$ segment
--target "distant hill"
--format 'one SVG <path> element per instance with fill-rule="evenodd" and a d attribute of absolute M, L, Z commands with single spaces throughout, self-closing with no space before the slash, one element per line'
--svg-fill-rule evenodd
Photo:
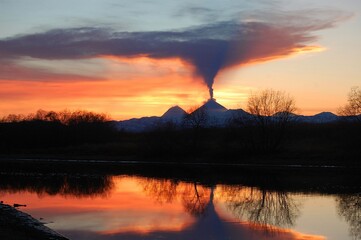
<path fill-rule="evenodd" d="M 329 123 L 338 121 L 342 119 L 342 117 L 336 115 L 330 112 L 322 112 L 320 113 L 312 116 L 308 116 L 296 115 L 297 121 L 301 122 L 310 123 Z"/>
<path fill-rule="evenodd" d="M 116 125 L 119 130 L 121 130 L 129 132 L 142 132 L 154 129 L 160 122 L 161 117 L 151 116 L 153 117 L 149 117 L 135 118 L 131 119 L 122 121 L 118 121 Z"/>

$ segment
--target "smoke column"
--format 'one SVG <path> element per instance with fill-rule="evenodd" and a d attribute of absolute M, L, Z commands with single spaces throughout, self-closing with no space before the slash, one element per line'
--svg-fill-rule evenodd
<path fill-rule="evenodd" d="M 213 99 L 213 89 L 214 88 L 210 87 L 209 88 L 210 99 Z"/>
<path fill-rule="evenodd" d="M 227 61 L 228 52 L 229 48 L 229 40 L 223 39 L 221 40 L 207 40 L 209 41 L 202 40 L 202 44 L 201 42 L 194 51 L 190 52 L 190 55 L 186 58 L 196 67 L 196 75 L 200 76 L 206 85 L 209 91 L 210 99 L 213 99 L 214 95 L 213 94 L 213 86 L 215 78 L 220 69 L 224 66 Z"/>

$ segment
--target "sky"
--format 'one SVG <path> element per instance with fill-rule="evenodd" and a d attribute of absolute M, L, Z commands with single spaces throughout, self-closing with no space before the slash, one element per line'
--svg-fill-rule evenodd
<path fill-rule="evenodd" d="M 359 64 L 361 60 L 361 1 L 357 0 L 296 0 L 292 1 L 280 0 L 225 0 L 221 1 L 211 0 L 192 1 L 136 0 L 131 1 L 109 0 L 79 0 L 75 1 L 37 0 L 0 0 L 0 117 L 11 113 L 26 114 L 40 110 L 86 110 L 105 113 L 118 120 L 144 116 L 160 116 L 170 107 L 178 105 L 187 110 L 201 104 L 212 96 L 221 104 L 228 108 L 246 108 L 249 94 L 268 88 L 283 91 L 294 97 L 300 114 L 310 115 L 325 111 L 337 112 L 338 108 L 347 102 L 347 94 L 352 86 L 360 86 L 361 74 Z"/>

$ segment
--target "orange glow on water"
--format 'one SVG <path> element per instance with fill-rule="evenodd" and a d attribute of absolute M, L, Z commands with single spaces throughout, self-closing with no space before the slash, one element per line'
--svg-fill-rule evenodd
<path fill-rule="evenodd" d="M 161 233 L 166 236 L 182 236 L 186 237 L 197 236 L 206 229 L 219 228 L 218 224 L 222 223 L 222 231 L 236 238 L 259 239 L 270 233 L 267 239 L 288 240 L 325 240 L 323 236 L 305 234 L 289 229 L 255 223 L 236 219 L 222 207 L 235 193 L 240 201 L 246 200 L 255 193 L 259 197 L 259 190 L 245 187 L 221 186 L 214 189 L 214 203 L 210 202 L 211 189 L 194 183 L 175 182 L 171 180 L 161 180 L 137 177 L 113 177 L 110 191 L 100 195 L 78 197 L 74 195 L 48 195 L 44 192 L 36 194 L 24 191 L 20 192 L 10 192 L 1 193 L 2 199 L 7 203 L 26 203 L 28 207 L 21 209 L 38 218 L 42 217 L 46 221 L 54 221 L 48 226 L 60 231 L 88 231 L 93 232 L 99 236 L 125 236 L 129 234 L 133 236 L 143 236 L 155 233 Z M 190 204 L 200 204 L 194 200 L 195 195 L 200 197 L 199 201 L 204 202 L 206 211 L 203 217 L 195 217 L 191 215 L 184 201 Z M 207 218 L 219 220 L 207 221 Z"/>
<path fill-rule="evenodd" d="M 9 194 L 3 199 L 6 203 L 17 202 L 26 202 L 27 206 L 24 210 L 29 212 L 37 217 L 42 217 L 49 222 L 49 215 L 58 214 L 53 221 L 60 221 L 61 228 L 65 229 L 76 228 L 83 228 L 82 222 L 87 221 L 97 223 L 100 221 L 99 225 L 93 227 L 99 234 L 113 234 L 117 232 L 127 232 L 132 231 L 142 233 L 153 231 L 180 231 L 185 225 L 189 225 L 192 221 L 191 217 L 184 213 L 182 205 L 177 203 L 160 205 L 153 201 L 147 196 L 142 193 L 142 189 L 138 183 L 139 179 L 135 178 L 117 178 L 113 178 L 114 186 L 111 192 L 107 195 L 96 197 L 89 196 L 80 199 L 74 196 L 40 196 L 41 202 L 38 195 L 33 194 L 19 193 Z M 68 218 L 69 223 L 63 221 L 59 218 Z M 128 216 L 123 220 L 120 219 Z"/>

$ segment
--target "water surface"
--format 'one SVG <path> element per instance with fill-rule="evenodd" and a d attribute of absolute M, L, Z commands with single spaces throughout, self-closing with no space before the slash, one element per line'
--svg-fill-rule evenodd
<path fill-rule="evenodd" d="M 72 239 L 223 239 L 236 239 L 259 240 L 265 239 L 290 240 L 336 240 L 361 239 L 361 192 L 358 187 L 340 186 L 336 189 L 282 189 L 258 182 L 253 184 L 231 183 L 204 183 L 192 180 L 180 180 L 176 178 L 161 178 L 130 175 L 111 175 L 41 174 L 4 174 L 0 174 L 0 199 L 9 204 L 15 203 L 28 204 L 22 210 L 43 221 L 51 228 Z"/>

